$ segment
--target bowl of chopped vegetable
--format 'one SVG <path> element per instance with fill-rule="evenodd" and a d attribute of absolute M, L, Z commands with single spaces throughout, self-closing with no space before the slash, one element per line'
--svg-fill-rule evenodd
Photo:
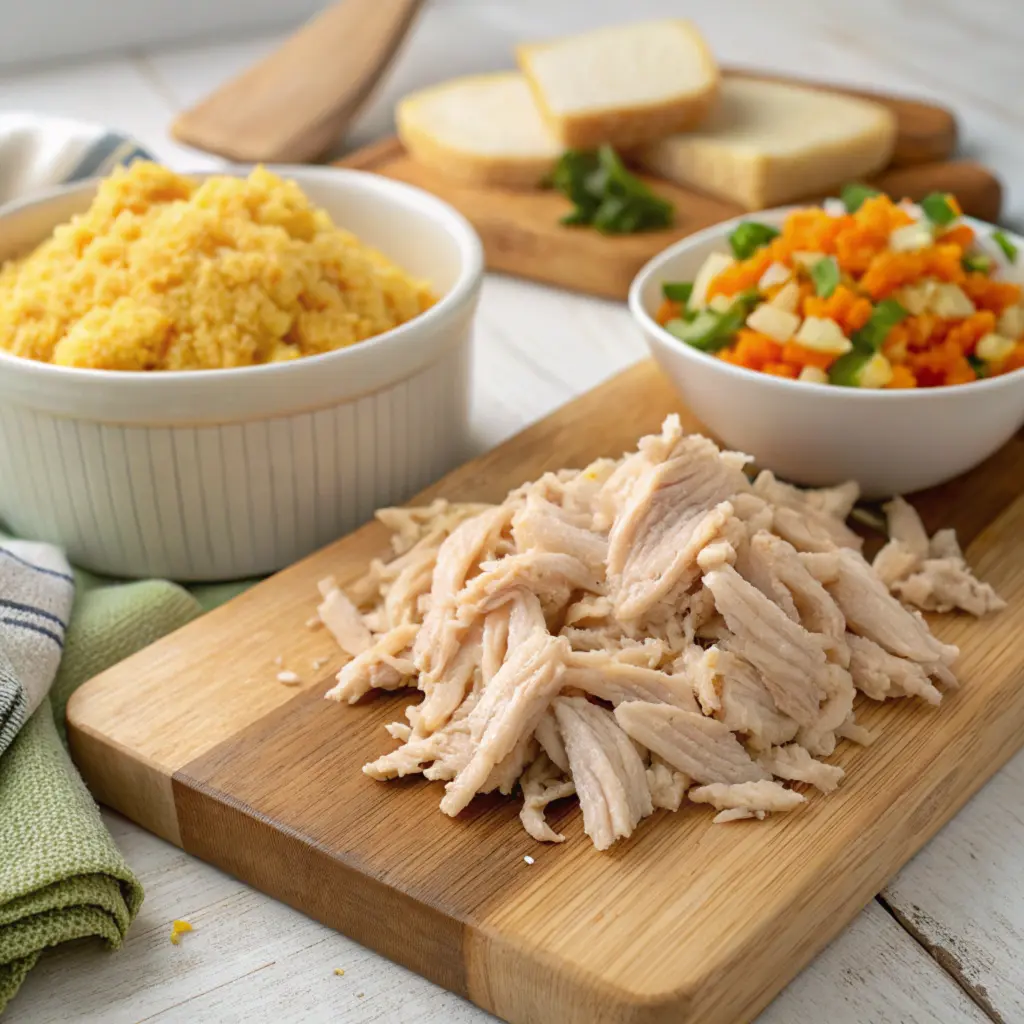
<path fill-rule="evenodd" d="M 651 260 L 633 280 L 628 303 L 654 355 L 692 411 L 726 444 L 752 454 L 760 464 L 798 483 L 821 486 L 856 478 L 866 496 L 878 497 L 924 489 L 963 473 L 996 451 L 1024 424 L 1024 239 L 963 215 L 953 196 L 935 193 L 918 204 L 896 201 L 858 184 L 820 206 L 784 208 L 726 222 L 682 240 Z"/>

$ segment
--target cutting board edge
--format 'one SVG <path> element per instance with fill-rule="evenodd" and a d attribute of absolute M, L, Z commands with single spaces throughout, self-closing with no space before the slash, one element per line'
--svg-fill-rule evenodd
<path fill-rule="evenodd" d="M 592 999 L 596 990 L 617 1024 L 723 1024 L 752 1020 L 856 915 L 919 849 L 931 839 L 1024 743 L 1024 731 L 1008 727 L 1012 715 L 992 715 L 988 729 L 1001 732 L 998 743 L 986 743 L 985 766 L 968 775 L 958 772 L 954 758 L 937 783 L 928 783 L 915 811 L 906 817 L 909 839 L 880 819 L 875 826 L 883 844 L 865 843 L 874 849 L 874 870 L 865 866 L 863 877 L 844 899 L 842 910 L 811 914 L 828 925 L 811 933 L 799 953 L 786 959 L 784 973 L 774 969 L 751 995 L 737 1018 L 734 1007 L 705 1002 L 713 996 L 716 978 L 740 967 L 749 947 L 761 945 L 767 936 L 752 935 L 724 961 L 708 960 L 704 974 L 661 991 L 635 990 L 581 970 L 574 963 L 544 960 L 543 949 L 514 941 L 487 921 L 449 920 L 442 911 L 397 889 L 387 891 L 418 904 L 434 925 L 460 927 L 464 975 L 461 984 L 406 955 L 409 943 L 403 938 L 390 945 L 375 940 L 374 936 L 281 891 L 272 876 L 244 871 L 231 857 L 212 853 L 205 843 L 189 841 L 205 828 L 223 838 L 233 825 L 243 834 L 247 826 L 267 829 L 278 843 L 295 843 L 316 857 L 339 859 L 298 833 L 277 830 L 253 808 L 204 783 L 200 776 L 204 764 L 219 753 L 215 747 L 182 766 L 173 776 L 174 804 L 183 822 L 178 844 L 185 850 L 345 934 L 514 1024 L 527 1024 L 551 1013 L 563 1014 L 565 1002 Z M 386 884 L 345 864 L 345 872 L 378 888 Z M 523 989 L 521 978 L 543 973 L 546 987 Z M 798 930 L 795 924 L 771 937 L 793 939 Z M 883 866 L 877 864 L 878 852 L 889 847 Z M 559 1017 L 568 1024 L 583 1024 L 586 1019 Z M 945 781 L 958 782 L 953 798 Z M 1014 515 L 1016 503 L 999 517 Z M 266 714 L 271 718 L 281 710 L 279 706 Z M 816 898 L 826 900 L 822 889 Z M 522 1003 L 527 991 L 531 1001 Z"/>
<path fill-rule="evenodd" d="M 175 802 L 171 786 L 172 770 L 148 758 L 132 754 L 129 748 L 78 719 L 75 711 L 74 694 L 68 704 L 66 715 L 68 744 L 72 759 L 95 800 L 117 811 L 156 835 L 181 848 L 182 844 Z"/>

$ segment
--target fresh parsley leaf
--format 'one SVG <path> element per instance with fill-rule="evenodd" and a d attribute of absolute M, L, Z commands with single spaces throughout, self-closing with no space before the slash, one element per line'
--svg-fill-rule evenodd
<path fill-rule="evenodd" d="M 851 183 L 844 186 L 841 191 L 840 197 L 848 213 L 855 213 L 866 199 L 882 194 L 878 190 L 860 183 Z"/>
<path fill-rule="evenodd" d="M 872 353 L 880 350 L 891 329 L 910 314 L 897 300 L 889 298 L 875 305 L 870 318 L 863 328 L 853 334 L 851 340 L 858 351 Z"/>
<path fill-rule="evenodd" d="M 968 355 L 967 359 L 979 379 L 988 376 L 988 366 L 983 360 L 974 355 Z"/>
<path fill-rule="evenodd" d="M 999 247 L 1008 260 L 1012 263 L 1015 263 L 1018 255 L 1018 248 L 1008 237 L 1003 231 L 997 230 L 992 233 L 991 238 Z"/>
<path fill-rule="evenodd" d="M 951 202 L 948 194 L 935 192 L 928 195 L 920 201 L 920 205 L 928 220 L 939 226 L 946 226 L 958 218 L 958 212 Z"/>
<path fill-rule="evenodd" d="M 766 245 L 779 235 L 779 231 L 771 226 L 753 221 L 742 221 L 728 237 L 733 253 L 738 260 L 746 259 L 753 255 L 757 250 Z"/>
<path fill-rule="evenodd" d="M 968 272 L 976 272 L 986 274 L 990 273 L 993 268 L 993 262 L 992 258 L 984 254 L 968 254 L 963 257 L 961 262 L 964 270 Z"/>
<path fill-rule="evenodd" d="M 840 271 L 835 257 L 826 257 L 813 264 L 810 269 L 810 276 L 815 288 L 816 294 L 823 298 L 828 298 L 833 294 L 840 282 Z"/>
<path fill-rule="evenodd" d="M 625 234 L 667 227 L 672 223 L 674 212 L 672 204 L 658 196 L 628 171 L 611 146 L 603 146 L 597 151 L 568 150 L 560 158 L 549 180 L 550 184 L 564 194 L 574 205 L 574 209 L 561 219 L 561 223 L 571 226 L 589 225 L 606 234 Z"/>
<path fill-rule="evenodd" d="M 665 298 L 671 301 L 679 302 L 684 305 L 689 301 L 693 288 L 693 282 L 664 282 L 662 286 L 662 291 Z"/>

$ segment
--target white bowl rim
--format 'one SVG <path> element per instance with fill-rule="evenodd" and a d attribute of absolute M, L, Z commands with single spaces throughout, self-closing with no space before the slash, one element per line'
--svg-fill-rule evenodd
<path fill-rule="evenodd" d="M 796 394 L 812 389 L 833 395 L 837 401 L 912 401 L 920 403 L 948 398 L 951 393 L 963 394 L 966 385 L 942 385 L 924 388 L 891 389 L 843 387 L 778 377 L 732 364 L 687 344 L 670 333 L 651 316 L 643 306 L 641 294 L 651 277 L 663 266 L 691 247 L 722 236 L 742 221 L 761 218 L 781 219 L 793 211 L 808 208 L 808 204 L 795 204 L 761 211 L 752 211 L 718 223 L 686 237 L 671 245 L 647 261 L 632 280 L 628 295 L 628 306 L 633 316 L 644 330 L 661 344 L 668 344 L 684 354 L 684 358 L 696 358 L 714 363 L 723 373 L 747 380 L 757 379 L 765 386 L 792 390 Z M 988 393 L 1020 383 L 1024 377 L 1024 367 L 1006 374 L 969 383 L 970 394 Z M 999 230 L 1013 241 L 1024 256 L 1024 237 L 993 224 L 965 215 L 961 220 L 975 228 L 981 228 L 989 232 Z"/>
<path fill-rule="evenodd" d="M 266 164 L 265 168 L 282 177 L 293 178 L 301 185 L 303 179 L 330 182 L 346 181 L 362 188 L 393 194 L 422 206 L 431 217 L 454 237 L 463 262 L 454 285 L 429 309 L 398 326 L 350 346 L 282 362 L 236 367 L 188 370 L 112 370 L 63 366 L 18 356 L 0 348 L 0 366 L 5 372 L 37 374 L 69 383 L 95 381 L 129 387 L 195 386 L 198 381 L 222 380 L 239 383 L 277 372 L 279 376 L 334 364 L 374 349 L 383 350 L 381 354 L 414 331 L 430 329 L 468 301 L 479 286 L 485 268 L 481 240 L 467 218 L 445 201 L 420 188 L 370 172 L 348 168 Z M 103 178 L 92 177 L 55 187 L 6 203 L 0 211 L 0 230 L 6 217 L 33 207 L 43 206 L 65 196 L 95 188 Z M 185 177 L 204 179 L 217 176 L 245 177 L 254 169 L 254 165 L 233 165 L 220 169 L 175 171 Z"/>

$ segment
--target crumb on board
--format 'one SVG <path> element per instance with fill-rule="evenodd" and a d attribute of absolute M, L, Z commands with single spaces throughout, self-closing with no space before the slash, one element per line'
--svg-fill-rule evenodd
<path fill-rule="evenodd" d="M 172 923 L 172 928 L 170 936 L 170 942 L 174 945 L 179 945 L 183 934 L 193 931 L 193 926 L 188 922 L 184 920 L 174 920 Z"/>
<path fill-rule="evenodd" d="M 322 620 L 318 616 L 314 615 L 306 620 L 305 625 L 307 629 L 314 630 L 321 628 L 322 624 Z"/>
<path fill-rule="evenodd" d="M 345 976 L 345 970 L 341 968 L 335 968 L 333 973 L 337 976 Z"/>
<path fill-rule="evenodd" d="M 283 665 L 284 660 L 282 655 L 278 655 L 274 660 L 274 665 L 280 667 Z"/>
<path fill-rule="evenodd" d="M 299 684 L 301 681 L 301 677 L 293 671 L 289 670 L 283 670 L 277 674 L 277 679 L 280 683 L 291 686 Z"/>
<path fill-rule="evenodd" d="M 322 656 L 324 657 L 319 657 L 313 660 L 312 667 L 314 670 L 318 670 L 328 663 L 330 657 Z"/>
<path fill-rule="evenodd" d="M 364 997 L 364 993 L 360 992 L 361 993 L 357 993 L 357 998 L 362 998 Z"/>
<path fill-rule="evenodd" d="M 524 855 L 523 860 L 527 865 L 531 865 L 535 863 L 535 858 L 529 855 Z"/>

